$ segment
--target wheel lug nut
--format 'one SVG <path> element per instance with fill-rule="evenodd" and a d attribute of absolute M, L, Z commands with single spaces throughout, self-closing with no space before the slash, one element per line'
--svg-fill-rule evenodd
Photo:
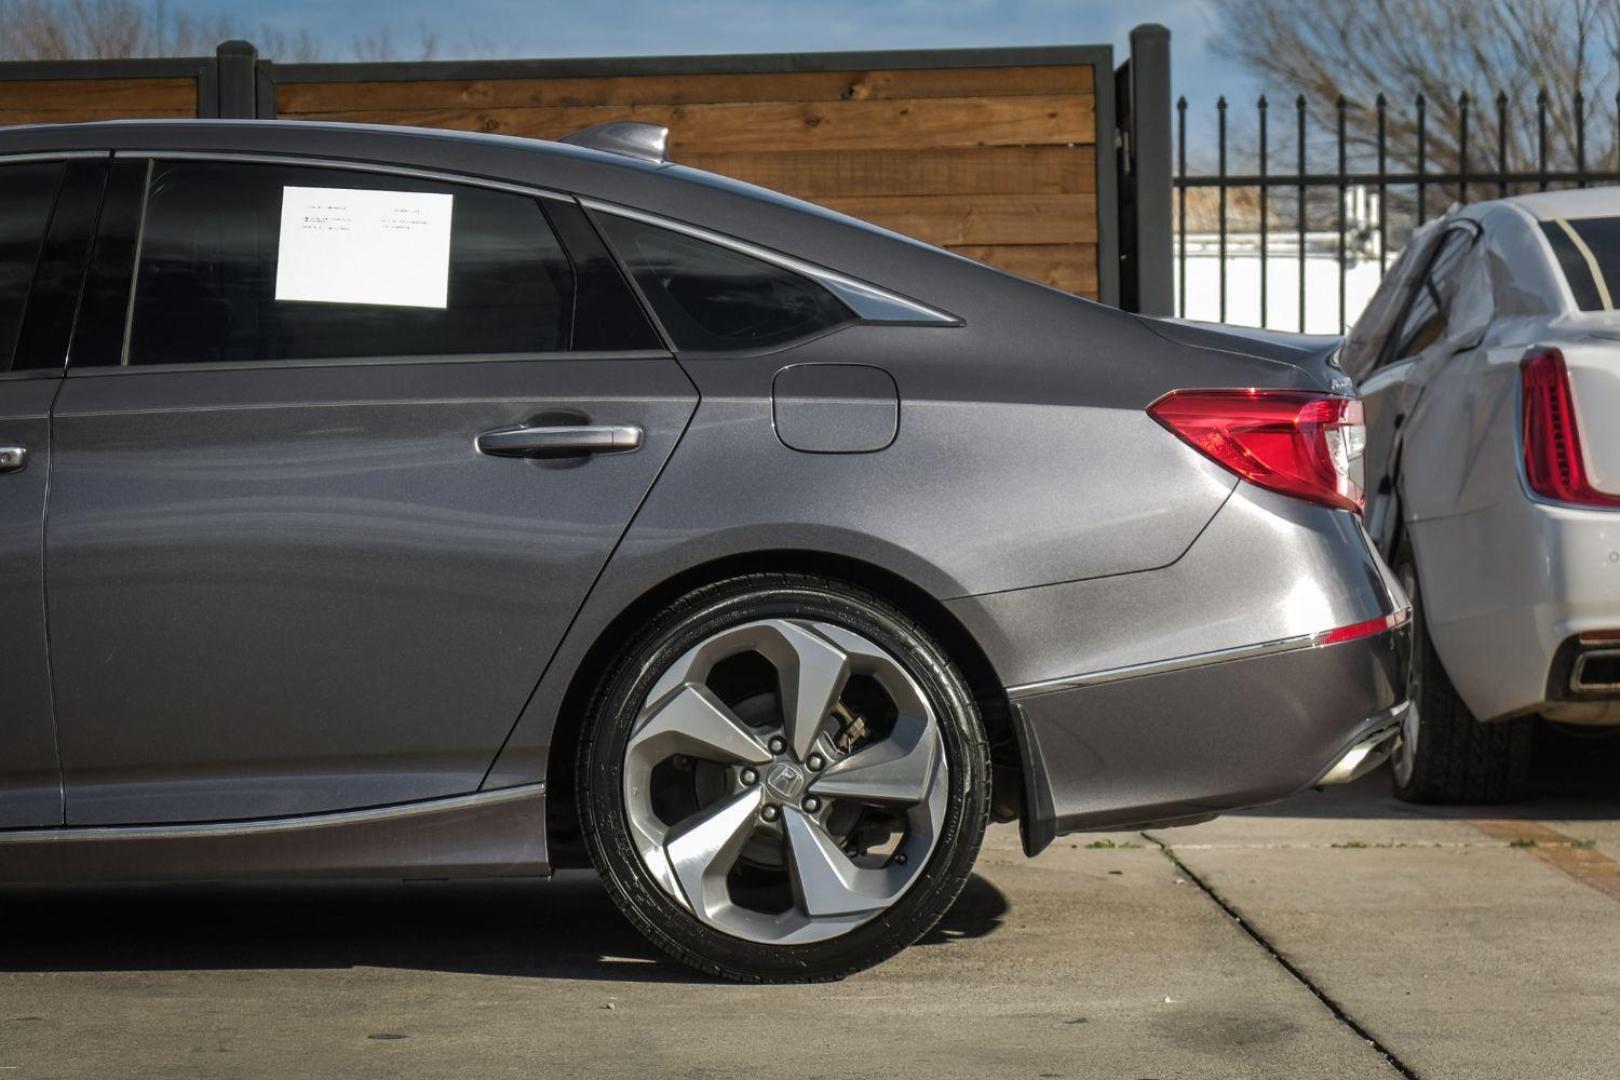
<path fill-rule="evenodd" d="M 824 766 L 824 761 L 820 754 L 811 754 L 806 763 L 809 769 L 813 771 L 820 771 Z"/>
<path fill-rule="evenodd" d="M 743 784 L 748 785 L 752 785 L 756 783 L 758 779 L 758 774 L 753 768 L 746 768 L 742 770 L 740 777 Z"/>
<path fill-rule="evenodd" d="M 762 818 L 767 821 L 774 821 L 778 818 L 780 811 L 775 805 L 766 805 L 761 812 Z"/>
<path fill-rule="evenodd" d="M 786 748 L 786 744 L 784 739 L 780 737 L 775 737 L 770 740 L 768 745 L 770 750 L 773 754 L 782 754 Z"/>
<path fill-rule="evenodd" d="M 899 852 L 894 855 L 894 862 L 899 865 L 904 865 L 908 861 L 906 853 L 903 852 Z"/>
<path fill-rule="evenodd" d="M 820 800 L 812 795 L 803 800 L 803 807 L 806 812 L 813 813 L 817 812 L 820 808 Z"/>

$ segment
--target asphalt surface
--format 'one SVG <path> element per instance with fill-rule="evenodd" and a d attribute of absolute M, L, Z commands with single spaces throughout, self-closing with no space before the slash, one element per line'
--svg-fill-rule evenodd
<path fill-rule="evenodd" d="M 589 875 L 567 874 L 550 883 L 0 890 L 0 1077 L 486 1077 L 1013 1078 L 1495 1077 L 1611 1080 L 1620 1072 L 1620 743 L 1543 742 L 1536 797 L 1515 808 L 1423 810 L 1392 800 L 1386 775 L 1192 828 L 1064 838 L 1033 862 L 1022 857 L 1013 829 L 995 829 L 967 892 L 936 933 L 880 968 L 829 987 L 748 988 L 710 982 L 660 958 L 621 921 Z"/>

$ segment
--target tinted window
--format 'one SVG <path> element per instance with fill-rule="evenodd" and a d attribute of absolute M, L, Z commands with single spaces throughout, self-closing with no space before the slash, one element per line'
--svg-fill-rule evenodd
<path fill-rule="evenodd" d="M 1620 286 L 1620 217 L 1566 220 L 1562 219 L 1542 223 L 1541 227 L 1551 246 L 1577 304 L 1583 310 L 1605 310 L 1612 307 L 1616 291 Z"/>
<path fill-rule="evenodd" d="M 1421 282 L 1421 271 L 1427 263 L 1442 235 L 1431 228 L 1417 232 L 1384 276 L 1376 292 L 1350 330 L 1340 351 L 1340 363 L 1344 371 L 1357 381 L 1367 376 L 1382 361 L 1411 296 Z"/>
<path fill-rule="evenodd" d="M 35 272 L 48 221 L 64 167 L 61 161 L 0 166 L 0 370 L 10 369 L 24 311 Z"/>
<path fill-rule="evenodd" d="M 853 319 L 853 313 L 828 291 L 806 277 L 753 257 L 680 233 L 621 217 L 602 214 L 599 219 L 621 259 L 626 263 L 678 350 L 734 350 L 766 348 L 819 332 Z"/>
<path fill-rule="evenodd" d="M 1439 339 L 1447 327 L 1447 315 L 1438 284 L 1456 264 L 1457 260 L 1470 246 L 1476 235 L 1470 229 L 1456 228 L 1446 235 L 1409 307 L 1396 340 L 1396 346 L 1385 362 L 1413 357 Z"/>
<path fill-rule="evenodd" d="M 573 274 L 537 200 L 525 195 L 410 178 L 312 167 L 208 162 L 174 162 L 155 167 L 140 244 L 128 362 L 139 364 L 427 355 L 528 353 L 568 349 L 573 299 Z M 325 207 L 331 216 L 320 228 L 338 234 L 362 260 L 378 249 L 380 229 L 433 231 L 449 213 L 448 251 L 401 260 L 394 273 L 366 275 L 390 281 L 319 280 L 319 267 L 288 248 L 284 276 L 282 244 L 315 213 L 310 207 Z M 362 217 L 354 208 L 390 204 L 367 196 L 374 191 L 397 195 L 398 217 Z M 409 218 L 427 205 L 428 226 Z M 289 283 L 296 262 L 299 282 Z"/>

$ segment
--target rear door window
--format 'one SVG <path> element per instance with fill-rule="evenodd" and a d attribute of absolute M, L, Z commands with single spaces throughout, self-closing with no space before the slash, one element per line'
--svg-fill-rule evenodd
<path fill-rule="evenodd" d="M 0 165 L 0 372 L 11 368 L 23 317 L 44 240 L 47 225 L 65 167 L 62 161 Z"/>
<path fill-rule="evenodd" d="M 1398 333 L 1391 339 L 1395 347 L 1385 356 L 1386 363 L 1415 356 L 1441 337 L 1449 324 L 1441 283 L 1478 236 L 1472 228 L 1454 227 L 1446 234 L 1410 303 Z"/>
<path fill-rule="evenodd" d="M 383 357 L 522 354 L 567 350 L 571 343 L 575 275 L 538 199 L 524 194 L 412 177 L 309 166 L 187 160 L 156 163 L 151 177 L 136 274 L 126 361 L 133 365 Z"/>
<path fill-rule="evenodd" d="M 770 348 L 820 333 L 855 319 L 854 313 L 826 289 L 809 278 L 775 264 L 674 230 L 611 214 L 597 217 L 619 257 L 623 260 L 678 350 L 728 351 Z"/>

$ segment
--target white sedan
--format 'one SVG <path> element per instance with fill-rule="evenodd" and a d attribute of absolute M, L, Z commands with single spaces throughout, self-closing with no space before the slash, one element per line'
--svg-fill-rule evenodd
<path fill-rule="evenodd" d="M 1535 716 L 1568 725 L 1620 727 L 1620 310 L 1620 188 L 1522 195 L 1455 210 L 1416 235 L 1348 337 L 1337 361 L 1364 398 L 1367 428 L 1365 525 L 1411 595 L 1417 611 L 1409 711 L 1393 760 L 1399 796 L 1421 802 L 1503 802 L 1521 795 L 1527 779 Z"/>

